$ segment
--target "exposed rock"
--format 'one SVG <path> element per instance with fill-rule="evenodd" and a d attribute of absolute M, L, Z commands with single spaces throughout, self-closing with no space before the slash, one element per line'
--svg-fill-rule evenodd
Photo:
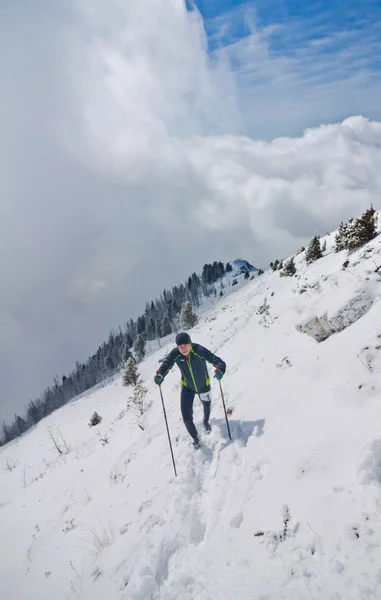
<path fill-rule="evenodd" d="M 374 301 L 368 290 L 360 291 L 340 308 L 329 318 L 327 312 L 320 316 L 314 316 L 307 319 L 295 327 L 299 332 L 304 333 L 312 337 L 319 342 L 324 341 L 334 333 L 338 333 L 354 323 L 370 310 Z"/>

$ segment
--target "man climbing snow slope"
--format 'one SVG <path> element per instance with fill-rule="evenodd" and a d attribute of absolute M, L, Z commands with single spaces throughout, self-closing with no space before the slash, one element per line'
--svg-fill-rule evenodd
<path fill-rule="evenodd" d="M 156 384 L 161 385 L 166 375 L 174 365 L 176 363 L 181 372 L 181 410 L 184 423 L 189 433 L 193 439 L 193 443 L 196 449 L 200 446 L 197 431 L 193 421 L 193 405 L 195 394 L 198 394 L 204 409 L 204 429 L 208 433 L 212 430 L 209 422 L 211 406 L 211 393 L 210 380 L 206 361 L 212 364 L 216 370 L 214 376 L 221 380 L 226 370 L 226 363 L 207 349 L 201 345 L 192 343 L 188 333 L 183 332 L 176 335 L 176 346 L 163 361 L 154 378 Z"/>

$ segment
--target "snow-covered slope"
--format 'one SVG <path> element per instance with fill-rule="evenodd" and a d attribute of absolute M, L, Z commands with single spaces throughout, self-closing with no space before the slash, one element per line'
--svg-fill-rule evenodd
<path fill-rule="evenodd" d="M 95 600 L 338 600 L 380 599 L 381 595 L 381 302 L 381 277 L 374 271 L 381 262 L 380 237 L 350 256 L 347 268 L 341 267 L 347 255 L 331 253 L 333 234 L 327 238 L 327 256 L 306 268 L 302 255 L 295 258 L 299 276 L 287 279 L 271 272 L 255 278 L 207 311 L 191 334 L 194 340 L 211 348 L 227 361 L 228 370 L 223 382 L 227 405 L 233 411 L 230 420 L 233 442 L 228 440 L 218 386 L 213 385 L 213 430 L 200 451 L 193 451 L 179 414 L 179 376 L 175 370 L 167 376 L 163 388 L 178 473 L 174 478 L 159 393 L 152 380 L 159 361 L 172 346 L 170 342 L 139 365 L 147 392 L 145 416 L 138 427 L 138 418 L 126 405 L 132 390 L 122 387 L 120 378 L 55 412 L 29 433 L 0 450 L 0 577 L 2 598 L 14 600 L 88 599 Z M 346 314 L 345 328 L 319 344 L 301 325 L 309 321 L 336 323 Z M 344 309 L 355 295 L 368 298 L 360 319 L 356 308 Z M 88 422 L 94 409 L 104 418 L 99 426 L 89 428 Z M 202 413 L 196 400 L 195 421 L 200 424 Z M 59 454 L 51 438 L 55 438 L 63 454 Z M 262 308 L 266 297 L 269 309 Z"/>

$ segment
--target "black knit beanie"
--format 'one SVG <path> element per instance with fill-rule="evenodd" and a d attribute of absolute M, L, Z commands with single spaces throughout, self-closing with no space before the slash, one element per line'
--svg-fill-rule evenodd
<path fill-rule="evenodd" d="M 180 332 L 182 333 L 178 333 L 176 337 L 176 344 L 177 346 L 187 344 L 191 344 L 191 339 L 188 333 L 184 332 Z"/>

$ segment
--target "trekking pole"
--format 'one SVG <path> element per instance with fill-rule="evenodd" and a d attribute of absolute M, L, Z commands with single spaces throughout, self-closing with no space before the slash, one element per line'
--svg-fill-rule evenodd
<path fill-rule="evenodd" d="M 161 386 L 159 386 L 163 410 L 166 426 L 168 437 L 169 443 L 172 459 L 175 476 L 177 477 L 177 473 L 175 463 L 172 447 L 172 445 L 169 431 L 167 419 L 164 402 Z"/>
<path fill-rule="evenodd" d="M 223 406 L 225 415 L 226 422 L 228 433 L 230 440 L 232 440 L 230 430 L 227 414 L 226 409 L 222 387 L 221 382 L 219 379 L 218 381 L 220 389 Z"/>

